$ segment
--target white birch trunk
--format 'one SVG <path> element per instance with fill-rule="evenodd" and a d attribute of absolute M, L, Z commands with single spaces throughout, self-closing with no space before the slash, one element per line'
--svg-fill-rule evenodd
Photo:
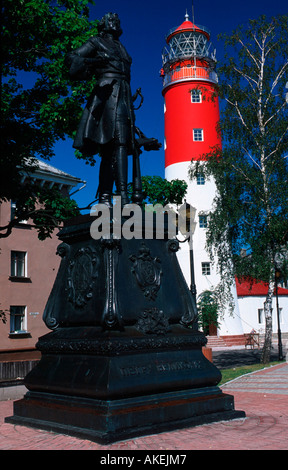
<path fill-rule="evenodd" d="M 271 354 L 272 342 L 272 301 L 274 290 L 274 284 L 275 286 L 274 279 L 269 282 L 269 286 L 267 295 L 266 300 L 264 303 L 265 325 L 265 336 L 264 343 L 261 355 L 261 362 L 265 364 L 269 363 Z"/>

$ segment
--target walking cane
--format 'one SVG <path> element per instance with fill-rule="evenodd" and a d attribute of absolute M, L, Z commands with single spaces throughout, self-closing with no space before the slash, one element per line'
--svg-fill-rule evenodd
<path fill-rule="evenodd" d="M 142 184 L 141 178 L 140 161 L 139 156 L 141 152 L 140 148 L 137 144 L 134 132 L 140 133 L 139 129 L 133 126 L 132 132 L 133 134 L 133 145 L 134 149 L 133 156 L 133 188 L 132 201 L 133 203 L 141 205 L 143 201 Z M 139 110 L 143 103 L 144 98 L 141 92 L 141 88 L 138 88 L 132 99 L 133 103 L 139 95 L 141 99 L 139 106 L 136 109 L 134 106 L 134 110 Z"/>
<path fill-rule="evenodd" d="M 137 144 L 135 144 L 133 156 L 133 190 L 132 199 L 133 203 L 141 205 L 143 201 L 142 183 L 141 178 L 140 162 L 139 155 L 139 149 L 137 148 Z"/>

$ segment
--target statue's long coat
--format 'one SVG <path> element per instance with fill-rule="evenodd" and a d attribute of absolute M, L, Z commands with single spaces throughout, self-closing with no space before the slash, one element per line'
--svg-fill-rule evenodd
<path fill-rule="evenodd" d="M 130 85 L 130 72 L 132 60 L 124 47 L 119 41 L 109 37 L 96 36 L 91 38 L 87 43 L 69 54 L 66 58 L 66 63 L 69 67 L 69 72 L 72 79 L 79 80 L 95 79 L 96 85 L 91 95 L 83 112 L 74 142 L 73 146 L 85 153 L 98 153 L 99 149 L 99 145 L 104 145 L 112 141 L 115 136 L 115 129 L 116 115 L 121 114 L 122 118 L 127 119 L 127 126 L 129 127 L 131 144 L 129 149 L 132 154 L 133 148 L 133 139 L 134 133 L 132 130 L 135 122 Z"/>

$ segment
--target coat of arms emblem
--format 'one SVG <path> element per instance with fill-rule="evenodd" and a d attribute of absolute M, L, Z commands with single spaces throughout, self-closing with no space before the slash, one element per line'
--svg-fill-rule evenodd
<path fill-rule="evenodd" d="M 98 262 L 97 255 L 89 248 L 81 248 L 76 253 L 74 257 L 69 264 L 68 271 L 67 286 L 66 290 L 68 294 L 68 300 L 76 307 L 83 307 L 92 297 L 94 283 L 98 276 Z"/>
<path fill-rule="evenodd" d="M 131 255 L 129 258 L 133 263 L 132 271 L 135 275 L 137 281 L 139 285 L 145 296 L 150 300 L 155 300 L 157 296 L 158 290 L 160 289 L 162 272 L 160 259 L 157 257 L 152 257 L 149 249 L 143 242 L 138 255 Z"/>

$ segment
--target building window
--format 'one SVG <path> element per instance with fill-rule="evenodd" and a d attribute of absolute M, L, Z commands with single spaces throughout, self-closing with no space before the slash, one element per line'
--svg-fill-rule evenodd
<path fill-rule="evenodd" d="M 194 89 L 195 90 L 191 90 L 191 102 L 194 103 L 202 103 L 202 94 L 200 90 Z"/>
<path fill-rule="evenodd" d="M 203 129 L 193 129 L 193 140 L 196 141 L 204 141 L 204 138 Z"/>
<path fill-rule="evenodd" d="M 197 185 L 205 185 L 205 178 L 203 174 L 201 173 L 200 172 L 197 176 Z"/>
<path fill-rule="evenodd" d="M 10 309 L 10 334 L 17 333 L 26 333 L 26 306 L 11 306 Z"/>
<path fill-rule="evenodd" d="M 259 308 L 261 309 L 258 309 L 258 322 L 259 324 L 263 324 L 264 322 L 264 312 L 263 308 Z"/>
<path fill-rule="evenodd" d="M 16 202 L 12 201 L 11 202 L 11 220 L 14 220 L 16 217 L 16 211 L 17 207 Z M 22 220 L 20 221 L 21 220 L 17 221 L 17 223 L 22 224 L 26 224 L 29 222 L 26 220 Z"/>
<path fill-rule="evenodd" d="M 208 224 L 208 220 L 207 215 L 200 215 L 199 218 L 199 227 L 202 228 L 207 228 Z"/>
<path fill-rule="evenodd" d="M 16 211 L 16 203 L 12 201 L 11 202 L 11 220 L 14 220 Z"/>
<path fill-rule="evenodd" d="M 211 275 L 211 263 L 209 262 L 203 262 L 202 265 L 202 275 L 208 276 L 206 275 Z"/>
<path fill-rule="evenodd" d="M 16 251 L 11 251 L 11 277 L 26 277 L 27 275 L 27 254 L 26 252 Z"/>

